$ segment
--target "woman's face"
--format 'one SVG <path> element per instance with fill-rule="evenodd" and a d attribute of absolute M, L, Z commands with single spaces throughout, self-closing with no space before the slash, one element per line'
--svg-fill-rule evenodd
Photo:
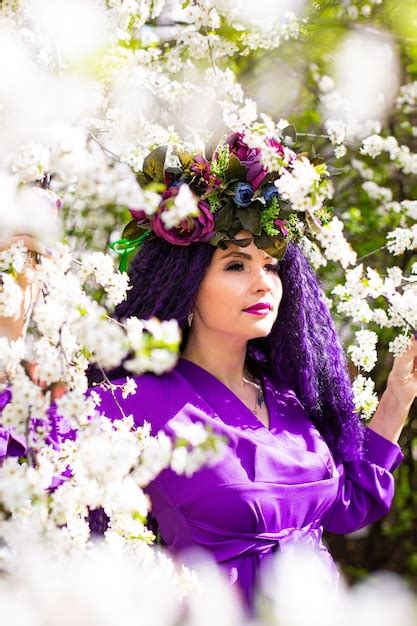
<path fill-rule="evenodd" d="M 282 284 L 278 271 L 278 261 L 260 249 L 252 242 L 249 246 L 243 248 L 229 243 L 227 250 L 216 249 L 202 282 L 194 304 L 193 331 L 205 329 L 241 338 L 246 341 L 253 338 L 268 336 L 277 317 L 279 305 L 282 297 Z M 251 237 L 251 233 L 242 230 L 236 237 L 237 239 Z"/>

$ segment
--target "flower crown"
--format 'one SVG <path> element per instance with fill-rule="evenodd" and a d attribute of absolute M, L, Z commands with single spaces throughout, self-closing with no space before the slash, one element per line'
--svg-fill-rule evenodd
<path fill-rule="evenodd" d="M 138 173 L 138 181 L 144 190 L 144 207 L 129 209 L 133 219 L 124 229 L 121 239 L 110 244 L 111 249 L 121 255 L 120 270 L 125 271 L 129 256 L 140 247 L 148 236 L 159 236 L 174 245 L 185 246 L 198 242 L 207 242 L 225 249 L 229 242 L 244 248 L 252 242 L 275 258 L 282 260 L 289 240 L 300 241 L 304 234 L 305 226 L 315 233 L 328 219 L 328 214 L 323 207 L 323 201 L 331 195 L 331 185 L 325 163 L 309 162 L 306 153 L 297 154 L 274 138 L 266 138 L 260 147 L 249 147 L 243 133 L 233 133 L 217 145 L 210 156 L 210 149 L 205 149 L 206 156 L 179 151 L 174 152 L 179 165 L 166 167 L 167 146 L 161 146 L 152 151 L 144 160 L 142 171 Z M 241 230 L 251 231 L 253 237 L 236 240 L 236 235 Z M 305 225 L 296 215 L 305 215 Z"/>

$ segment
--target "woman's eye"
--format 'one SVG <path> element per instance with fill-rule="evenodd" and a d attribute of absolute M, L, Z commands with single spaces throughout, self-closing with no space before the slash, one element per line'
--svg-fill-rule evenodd
<path fill-rule="evenodd" d="M 237 262 L 227 266 L 226 270 L 237 271 L 239 271 L 243 269 L 243 264 L 238 262 Z"/>
<path fill-rule="evenodd" d="M 235 262 L 227 266 L 226 270 L 235 271 L 240 271 L 244 270 L 244 266 L 243 263 L 239 262 Z M 264 270 L 265 269 L 270 272 L 274 273 L 278 273 L 279 271 L 279 263 L 276 263 L 272 264 L 268 264 L 264 266 Z"/>

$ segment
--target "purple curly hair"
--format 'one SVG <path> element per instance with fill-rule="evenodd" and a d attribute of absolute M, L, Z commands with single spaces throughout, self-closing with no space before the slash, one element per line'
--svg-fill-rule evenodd
<path fill-rule="evenodd" d="M 266 368 L 290 386 L 304 406 L 312 421 L 325 439 L 337 461 L 355 460 L 363 451 L 364 427 L 354 409 L 352 390 L 345 357 L 330 313 L 323 297 L 323 293 L 313 270 L 296 244 L 289 243 L 285 256 L 280 262 L 280 275 L 284 289 L 277 319 L 269 335 L 265 338 L 250 340 L 248 347 L 248 365 L 254 369 Z M 183 331 L 183 348 L 188 338 L 187 317 L 206 270 L 216 248 L 208 243 L 197 243 L 186 246 L 174 246 L 159 238 L 154 238 L 145 242 L 131 263 L 129 270 L 132 287 L 126 300 L 116 308 L 115 317 L 119 320 L 133 315 L 143 319 L 156 316 L 162 320 L 176 318 Z M 127 374 L 121 368 L 111 373 L 113 378 Z"/>

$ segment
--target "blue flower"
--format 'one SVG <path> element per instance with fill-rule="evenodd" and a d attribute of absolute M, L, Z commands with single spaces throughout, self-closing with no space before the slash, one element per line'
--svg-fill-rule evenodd
<path fill-rule="evenodd" d="M 279 192 L 277 188 L 274 184 L 269 184 L 264 188 L 263 192 L 263 196 L 267 205 L 269 205 L 272 201 L 275 196 L 278 200 L 279 194 Z"/>
<path fill-rule="evenodd" d="M 253 188 L 251 184 L 245 182 L 241 182 L 237 184 L 236 190 L 234 196 L 234 201 L 237 206 L 247 208 L 251 203 L 253 192 Z"/>

